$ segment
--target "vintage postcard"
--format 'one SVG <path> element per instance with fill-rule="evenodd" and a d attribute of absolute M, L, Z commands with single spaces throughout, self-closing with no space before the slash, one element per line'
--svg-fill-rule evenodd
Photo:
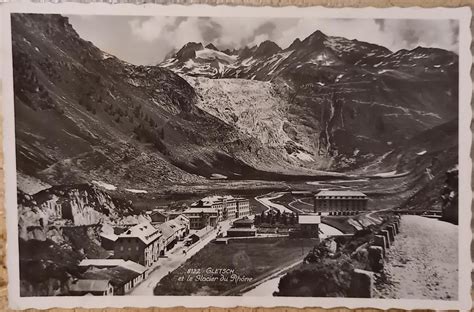
<path fill-rule="evenodd" d="M 4 97 L 3 105 L 9 290 L 11 308 L 87 307 L 232 307 L 236 306 L 347 307 L 469 309 L 471 278 L 470 240 L 471 173 L 470 144 L 471 100 L 470 8 L 353 9 L 183 6 L 133 5 L 99 4 L 14 4 L 2 6 Z"/>

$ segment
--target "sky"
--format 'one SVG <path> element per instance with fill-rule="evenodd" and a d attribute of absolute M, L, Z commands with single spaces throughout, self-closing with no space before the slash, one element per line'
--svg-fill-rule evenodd
<path fill-rule="evenodd" d="M 220 49 L 257 45 L 266 40 L 272 40 L 285 49 L 298 37 L 302 40 L 318 29 L 329 36 L 339 36 L 382 45 L 393 51 L 404 49 L 412 49 L 418 46 L 435 47 L 457 52 L 459 27 L 456 20 L 361 19 L 327 19 L 305 18 L 231 18 L 207 17 L 123 16 L 69 15 L 70 23 L 83 39 L 93 42 L 97 47 L 130 63 L 140 65 L 157 64 L 172 50 L 178 50 L 188 42 L 201 42 L 205 45 L 211 42 Z"/>

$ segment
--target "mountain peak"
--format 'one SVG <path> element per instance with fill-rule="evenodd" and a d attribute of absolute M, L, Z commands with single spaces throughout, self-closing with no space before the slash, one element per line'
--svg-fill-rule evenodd
<path fill-rule="evenodd" d="M 282 50 L 276 43 L 272 41 L 266 40 L 259 45 L 254 55 L 258 57 L 261 56 L 270 56 L 281 51 Z"/>
<path fill-rule="evenodd" d="M 211 43 L 210 43 L 206 45 L 205 48 L 217 51 L 220 51 Z"/>
<path fill-rule="evenodd" d="M 228 48 L 222 51 L 222 52 L 228 55 L 235 55 L 239 53 L 239 50 L 235 49 L 232 49 L 232 50 Z"/>
<path fill-rule="evenodd" d="M 310 44 L 319 43 L 327 39 L 327 36 L 319 30 L 317 30 L 314 32 L 309 36 L 303 40 L 303 44 L 304 43 Z"/>
<path fill-rule="evenodd" d="M 250 48 L 246 46 L 240 50 L 239 53 L 239 58 L 243 59 L 247 58 L 251 56 L 253 52 L 255 52 L 257 48 L 257 46 L 254 46 Z"/>
<path fill-rule="evenodd" d="M 202 44 L 203 43 L 189 42 L 183 46 L 176 54 L 176 58 L 183 62 L 195 57 L 196 55 L 196 51 L 202 50 L 204 48 Z"/>
<path fill-rule="evenodd" d="M 324 33 L 319 30 L 317 30 L 311 34 L 310 37 L 321 38 L 325 38 L 327 37 Z"/>
<path fill-rule="evenodd" d="M 301 48 L 302 43 L 300 39 L 298 38 L 297 37 L 287 49 L 288 50 L 294 50 L 299 48 L 300 46 Z"/>

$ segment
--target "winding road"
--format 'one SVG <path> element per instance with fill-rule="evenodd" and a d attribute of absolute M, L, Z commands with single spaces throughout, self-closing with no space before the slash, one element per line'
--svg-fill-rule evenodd
<path fill-rule="evenodd" d="M 288 213 L 293 213 L 293 211 L 286 207 L 280 204 L 274 203 L 270 200 L 276 199 L 283 196 L 286 193 L 276 193 L 276 194 L 271 192 L 267 194 L 255 197 L 255 200 L 262 204 L 264 206 L 268 209 L 273 210 L 277 210 L 281 213 L 287 212 Z"/>

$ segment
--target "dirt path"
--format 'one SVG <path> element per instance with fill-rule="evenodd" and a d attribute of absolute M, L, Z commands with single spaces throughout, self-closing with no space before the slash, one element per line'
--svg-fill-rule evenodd
<path fill-rule="evenodd" d="M 394 243 L 388 252 L 384 270 L 386 275 L 386 281 L 382 283 L 377 283 L 377 297 L 384 298 L 423 299 L 433 299 L 456 300 L 458 295 L 458 227 L 452 224 L 419 216 L 403 216 L 401 222 L 401 232 L 397 236 Z"/>

